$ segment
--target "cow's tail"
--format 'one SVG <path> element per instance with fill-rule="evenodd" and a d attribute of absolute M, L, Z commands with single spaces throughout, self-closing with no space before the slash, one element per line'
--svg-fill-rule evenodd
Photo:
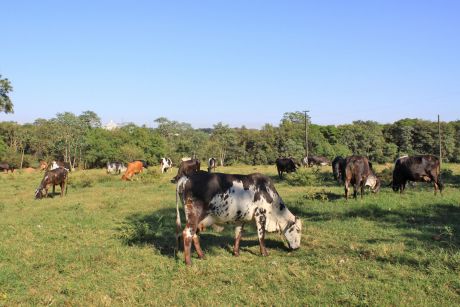
<path fill-rule="evenodd" d="M 179 241 L 181 229 L 181 223 L 179 207 L 179 203 L 180 199 L 179 194 L 179 186 L 177 186 L 176 189 L 176 248 L 175 252 L 176 256 L 179 250 Z"/>

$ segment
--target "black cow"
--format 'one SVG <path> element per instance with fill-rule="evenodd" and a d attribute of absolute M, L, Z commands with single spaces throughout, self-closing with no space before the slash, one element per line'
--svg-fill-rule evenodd
<path fill-rule="evenodd" d="M 346 160 L 342 157 L 341 156 L 337 156 L 332 162 L 332 168 L 334 179 L 338 181 L 338 183 L 340 183 L 344 181 L 343 174 L 344 176 L 345 164 Z"/>
<path fill-rule="evenodd" d="M 170 181 L 173 183 L 177 182 L 182 176 L 186 176 L 188 177 L 197 172 L 200 170 L 200 161 L 197 159 L 192 159 L 190 160 L 182 161 L 179 166 L 178 172 L 177 175 Z"/>
<path fill-rule="evenodd" d="M 290 158 L 277 158 L 276 161 L 276 165 L 278 173 L 280 179 L 282 179 L 283 172 L 285 172 L 289 173 L 294 172 L 297 170 L 298 164 L 293 158 L 289 157 Z"/>
<path fill-rule="evenodd" d="M 396 160 L 393 175 L 392 187 L 395 192 L 400 191 L 401 194 L 404 191 L 407 181 L 422 182 L 433 182 L 434 186 L 434 192 L 436 195 L 438 188 L 441 194 L 442 193 L 443 185 L 440 179 L 440 163 L 438 158 L 432 155 L 419 155 L 415 156 L 407 156 L 401 157 Z"/>
<path fill-rule="evenodd" d="M 63 197 L 65 192 L 67 195 L 67 186 L 68 170 L 64 168 L 59 167 L 59 168 L 52 170 L 46 172 L 40 184 L 35 192 L 35 198 L 40 200 L 43 196 L 46 197 L 48 196 L 48 191 L 50 184 L 53 187 L 52 194 L 54 197 L 55 190 L 55 186 L 59 184 L 61 188 L 61 197 Z M 42 191 L 45 190 L 45 193 Z"/>
<path fill-rule="evenodd" d="M 264 241 L 265 232 L 279 231 L 286 239 L 290 248 L 295 249 L 300 247 L 302 221 L 290 212 L 277 192 L 270 178 L 261 174 L 238 175 L 218 173 L 210 173 L 201 171 L 188 177 L 181 177 L 178 181 L 176 189 L 176 236 L 178 240 L 181 227 L 179 208 L 179 199 L 184 207 L 186 216 L 186 226 L 182 233 L 184 244 L 185 264 L 191 265 L 191 247 L 192 241 L 200 258 L 205 257 L 199 243 L 198 233 L 207 227 L 216 224 L 226 224 L 231 223 L 236 225 L 235 234 L 235 243 L 233 251 L 235 256 L 239 256 L 239 247 L 244 225 L 248 222 L 255 221 L 260 245 L 260 251 L 263 256 L 268 256 Z"/>
<path fill-rule="evenodd" d="M 15 169 L 13 165 L 10 164 L 5 162 L 1 162 L 0 165 L 0 170 L 6 172 L 7 174 L 9 170 L 12 174 L 13 173 Z"/>
<path fill-rule="evenodd" d="M 373 172 L 371 168 L 370 164 L 367 158 L 363 156 L 350 156 L 345 159 L 345 164 L 344 171 L 342 177 L 345 187 L 345 198 L 348 199 L 349 189 L 349 185 L 352 184 L 354 192 L 352 197 L 357 198 L 358 187 L 361 192 L 361 198 L 363 198 L 364 193 L 364 189 L 366 185 L 370 186 L 373 192 L 378 192 L 380 186 L 380 182 Z"/>

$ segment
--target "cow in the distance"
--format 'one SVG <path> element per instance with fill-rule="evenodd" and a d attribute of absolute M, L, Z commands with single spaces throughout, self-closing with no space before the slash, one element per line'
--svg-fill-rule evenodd
<path fill-rule="evenodd" d="M 325 157 L 321 156 L 311 156 L 307 157 L 309 158 L 305 157 L 302 159 L 302 163 L 304 166 L 308 166 L 311 167 L 315 165 L 320 166 L 324 166 L 329 165 L 331 164 L 330 160 Z"/>
<path fill-rule="evenodd" d="M 0 165 L 0 171 L 2 171 L 8 173 L 9 170 L 13 174 L 15 169 L 14 166 L 6 162 L 1 162 Z"/>
<path fill-rule="evenodd" d="M 172 169 L 173 164 L 171 159 L 169 158 L 162 158 L 160 162 L 161 169 L 161 173 L 164 173 L 169 170 L 173 170 Z"/>
<path fill-rule="evenodd" d="M 217 165 L 217 160 L 213 157 L 212 157 L 208 159 L 208 171 L 210 174 L 213 169 L 215 170 Z"/>
<path fill-rule="evenodd" d="M 39 169 L 41 171 L 46 171 L 48 168 L 48 163 L 46 161 L 42 160 L 41 162 L 40 160 Z"/>
<path fill-rule="evenodd" d="M 241 237 L 244 225 L 249 222 L 255 221 L 259 240 L 260 251 L 263 256 L 268 255 L 265 245 L 265 232 L 271 232 L 278 231 L 284 235 L 291 250 L 300 248 L 302 221 L 292 214 L 287 208 L 275 188 L 270 178 L 262 174 L 238 175 L 218 173 L 209 173 L 200 171 L 189 177 L 184 176 L 179 179 L 176 188 L 176 237 L 178 242 L 181 225 L 178 198 L 185 209 L 186 225 L 182 233 L 184 244 L 184 253 L 186 266 L 191 264 L 191 247 L 192 241 L 200 258 L 204 257 L 199 241 L 198 233 L 213 224 L 224 224 L 231 223 L 236 225 L 235 236 L 235 244 L 233 250 L 234 255 L 238 257 Z"/>
<path fill-rule="evenodd" d="M 434 186 L 434 192 L 436 195 L 438 188 L 441 194 L 442 193 L 443 185 L 440 179 L 440 163 L 438 158 L 432 155 L 419 155 L 415 156 L 404 156 L 397 159 L 395 165 L 393 173 L 392 188 L 395 192 L 400 191 L 400 194 L 404 192 L 407 181 L 420 182 L 433 182 Z"/>
<path fill-rule="evenodd" d="M 189 160 L 183 161 L 180 164 L 177 175 L 171 180 L 172 183 L 176 183 L 182 176 L 186 176 L 188 177 L 195 173 L 200 171 L 200 161 L 197 159 L 193 159 Z"/>
<path fill-rule="evenodd" d="M 358 190 L 359 188 L 361 193 L 361 198 L 363 198 L 365 185 L 370 176 L 369 186 L 371 186 L 371 190 L 374 192 L 378 191 L 380 187 L 380 182 L 373 172 L 370 166 L 367 158 L 363 156 L 350 156 L 345 159 L 345 165 L 344 172 L 342 176 L 345 186 L 345 198 L 348 199 L 349 192 L 349 188 L 350 184 L 353 185 L 353 196 L 356 200 L 357 196 Z"/>
<path fill-rule="evenodd" d="M 122 175 L 121 179 L 127 181 L 131 181 L 133 176 L 136 174 L 142 173 L 144 168 L 144 164 L 143 161 L 139 160 L 137 161 L 135 161 L 128 163 L 127 169 L 123 176 Z"/>
<path fill-rule="evenodd" d="M 60 196 L 63 197 L 67 192 L 67 188 L 68 170 L 64 168 L 56 168 L 58 169 L 51 170 L 46 172 L 40 184 L 35 192 L 35 198 L 40 199 L 44 197 L 48 197 L 48 189 L 52 184 L 52 194 L 54 197 L 55 190 L 55 186 L 58 185 L 60 186 L 61 190 Z M 43 194 L 43 190 L 45 191 Z"/>
<path fill-rule="evenodd" d="M 345 164 L 346 160 L 342 157 L 341 156 L 337 156 L 332 162 L 332 169 L 334 178 L 339 184 L 343 182 L 343 177 L 345 169 Z"/>
<path fill-rule="evenodd" d="M 283 177 L 283 172 L 289 173 L 294 172 L 296 171 L 298 166 L 299 166 L 293 158 L 289 157 L 290 158 L 286 158 L 280 157 L 282 158 L 277 158 L 275 162 L 276 164 L 278 175 L 281 180 Z"/>
<path fill-rule="evenodd" d="M 124 163 L 122 162 L 114 161 L 116 162 L 107 162 L 107 165 L 106 170 L 107 174 L 121 174 L 122 171 L 123 173 L 127 169 Z"/>
<path fill-rule="evenodd" d="M 58 168 L 63 168 L 70 172 L 72 171 L 72 167 L 70 163 L 71 162 L 58 161 L 54 161 L 54 159 L 51 163 L 50 168 L 50 170 L 54 170 Z"/>

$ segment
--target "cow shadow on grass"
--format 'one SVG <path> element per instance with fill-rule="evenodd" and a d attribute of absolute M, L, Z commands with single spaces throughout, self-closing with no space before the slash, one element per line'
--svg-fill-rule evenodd
<path fill-rule="evenodd" d="M 176 256 L 176 227 L 175 223 L 176 217 L 176 210 L 173 208 L 168 208 L 155 211 L 150 214 L 135 214 L 128 216 L 122 224 L 117 229 L 117 238 L 125 244 L 130 246 L 137 245 L 137 246 L 150 245 L 162 255 L 172 258 Z M 234 225 L 226 225 L 223 231 L 219 232 L 214 231 L 210 228 L 200 234 L 200 243 L 205 253 L 213 255 L 216 248 L 223 249 L 230 253 L 233 253 L 234 237 Z M 257 252 L 259 244 L 256 231 L 254 227 L 248 223 L 245 227 L 242 240 L 240 244 L 240 251 L 258 255 L 260 253 L 251 251 L 256 247 Z M 289 250 L 282 241 L 274 240 L 270 238 L 265 238 L 265 244 L 268 249 Z M 183 242 L 180 238 L 179 251 L 183 251 Z M 185 223 L 185 218 L 181 211 L 182 228 Z"/>

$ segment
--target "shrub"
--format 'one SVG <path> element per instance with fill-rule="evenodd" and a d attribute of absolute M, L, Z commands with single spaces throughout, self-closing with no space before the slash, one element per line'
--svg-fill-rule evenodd
<path fill-rule="evenodd" d="M 317 182 L 317 178 L 315 174 L 306 170 L 301 169 L 296 172 L 292 173 L 286 175 L 286 180 L 289 185 L 296 186 L 300 186 L 315 185 Z"/>

